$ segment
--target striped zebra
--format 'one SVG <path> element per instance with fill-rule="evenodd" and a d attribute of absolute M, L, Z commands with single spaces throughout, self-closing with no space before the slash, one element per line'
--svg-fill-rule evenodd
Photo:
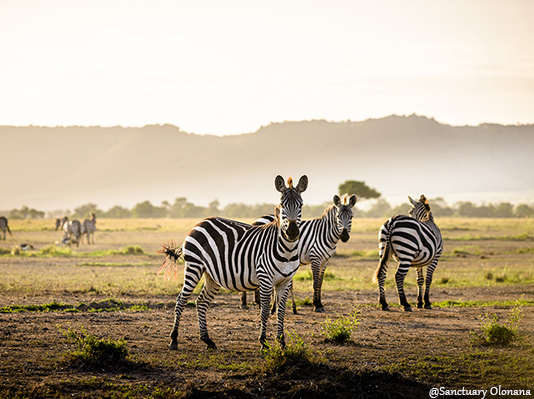
<path fill-rule="evenodd" d="M 82 233 L 82 224 L 77 220 L 70 220 L 66 217 L 56 219 L 56 231 L 61 227 L 65 233 L 65 237 L 69 238 L 76 243 L 77 248 L 78 247 Z"/>
<path fill-rule="evenodd" d="M 10 235 L 10 236 L 12 235 L 8 225 L 8 220 L 6 217 L 2 216 L 0 216 L 0 229 L 2 230 L 3 234 L 3 239 L 5 242 L 6 238 L 6 230 Z"/>
<path fill-rule="evenodd" d="M 287 295 L 290 282 L 299 265 L 297 249 L 298 244 L 302 205 L 301 193 L 307 189 L 308 179 L 305 175 L 300 178 L 297 186 L 293 188 L 293 181 L 289 177 L 287 187 L 282 176 L 275 177 L 275 187 L 281 194 L 280 204 L 275 208 L 276 219 L 263 226 L 254 226 L 240 222 L 217 217 L 205 219 L 199 223 L 189 232 L 181 248 L 177 250 L 164 245 L 162 252 L 167 253 L 167 259 L 177 260 L 182 254 L 185 262 L 183 287 L 176 300 L 174 326 L 170 335 L 171 341 L 169 347 L 172 351 L 178 348 L 177 338 L 180 319 L 188 299 L 204 274 L 205 283 L 201 293 L 196 301 L 200 334 L 200 339 L 207 344 L 208 349 L 216 349 L 215 343 L 209 338 L 206 320 L 206 310 L 221 286 L 232 291 L 253 291 L 260 287 L 261 305 L 261 327 L 259 339 L 263 350 L 266 348 L 266 331 L 270 308 L 271 294 L 275 289 L 278 300 L 277 327 L 277 338 L 281 345 L 285 344 L 283 327 Z"/>
<path fill-rule="evenodd" d="M 321 289 L 325 271 L 329 260 L 335 253 L 338 241 L 347 242 L 350 237 L 351 227 L 353 215 L 353 208 L 357 201 L 357 195 L 348 196 L 347 194 L 341 199 L 337 194 L 333 198 L 333 204 L 327 207 L 321 217 L 310 220 L 301 221 L 300 229 L 299 252 L 300 266 L 304 265 L 311 264 L 313 279 L 313 287 L 314 293 L 313 300 L 314 310 L 317 312 L 324 312 L 324 307 L 321 300 Z M 265 215 L 254 222 L 253 225 L 262 225 L 270 222 L 274 219 L 274 215 Z M 292 300 L 292 307 L 293 313 L 297 314 L 296 304 L 294 298 L 292 284 L 290 288 Z M 246 307 L 246 292 L 243 292 L 241 298 L 242 308 Z"/>
<path fill-rule="evenodd" d="M 87 244 L 94 244 L 94 234 L 96 230 L 96 216 L 94 212 L 90 212 L 91 219 L 85 219 L 81 225 L 81 237 L 85 234 L 87 235 Z"/>
<path fill-rule="evenodd" d="M 384 284 L 389 260 L 393 256 L 399 264 L 395 277 L 400 303 L 406 311 L 412 311 L 411 307 L 406 298 L 402 284 L 411 265 L 417 269 L 417 282 L 418 286 L 417 307 L 423 309 L 423 283 L 425 283 L 424 300 L 424 309 L 431 309 L 431 304 L 429 296 L 433 274 L 443 249 L 442 237 L 439 229 L 435 223 L 428 201 L 422 194 L 419 201 L 414 201 L 411 197 L 407 197 L 413 206 L 409 213 L 410 216 L 398 215 L 388 220 L 381 228 L 379 234 L 380 261 L 373 277 L 373 282 L 378 282 L 379 290 L 379 300 L 383 310 L 389 310 L 385 295 Z M 428 266 L 425 279 L 423 273 L 423 266 Z"/>

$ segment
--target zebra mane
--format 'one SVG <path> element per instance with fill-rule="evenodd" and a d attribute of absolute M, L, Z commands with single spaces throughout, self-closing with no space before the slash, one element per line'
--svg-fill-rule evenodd
<path fill-rule="evenodd" d="M 290 176 L 287 181 L 288 188 L 293 188 L 293 180 L 291 176 Z"/>
<path fill-rule="evenodd" d="M 323 219 L 325 218 L 332 213 L 336 211 L 336 207 L 334 204 L 330 204 L 323 212 L 323 213 L 320 218 Z"/>

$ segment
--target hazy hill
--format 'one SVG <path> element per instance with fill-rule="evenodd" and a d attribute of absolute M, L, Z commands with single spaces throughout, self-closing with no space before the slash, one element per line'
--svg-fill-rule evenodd
<path fill-rule="evenodd" d="M 106 209 L 116 204 L 128 206 L 147 199 L 157 206 L 164 200 L 171 202 L 177 197 L 185 197 L 196 204 L 205 205 L 217 198 L 220 202 L 275 203 L 280 198 L 274 187 L 274 177 L 279 174 L 297 179 L 303 174 L 309 175 L 309 190 L 302 196 L 308 204 L 317 204 L 330 200 L 340 183 L 348 179 L 363 180 L 380 191 L 389 199 L 399 199 L 424 193 L 430 197 L 442 196 L 446 199 L 480 201 L 485 199 L 485 193 L 499 193 L 507 200 L 506 191 L 525 197 L 534 193 L 534 125 L 520 126 L 482 125 L 475 127 L 457 127 L 441 124 L 431 118 L 390 116 L 385 118 L 354 122 L 309 121 L 276 123 L 261 128 L 255 133 L 224 137 L 189 134 L 174 126 L 146 126 L 142 128 L 62 127 L 0 127 L 0 141 L 2 156 L 0 209 L 7 210 L 25 205 L 45 210 L 75 207 L 91 201 Z M 500 198 L 487 196 L 487 202 Z"/>

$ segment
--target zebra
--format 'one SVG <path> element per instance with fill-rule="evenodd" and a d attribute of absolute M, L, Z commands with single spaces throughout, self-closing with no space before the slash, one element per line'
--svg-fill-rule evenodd
<path fill-rule="evenodd" d="M 0 229 L 2 230 L 3 234 L 3 239 L 5 242 L 6 238 L 6 231 L 8 232 L 11 237 L 12 235 L 8 225 L 8 220 L 6 217 L 2 216 L 0 216 Z"/>
<path fill-rule="evenodd" d="M 64 216 L 66 217 L 56 219 L 56 226 L 55 231 L 60 227 L 62 228 L 65 234 L 65 237 L 69 237 L 73 241 L 75 242 L 78 248 L 80 239 L 82 232 L 82 224 L 77 220 L 68 220 L 68 217 Z"/>
<path fill-rule="evenodd" d="M 216 217 L 207 218 L 198 223 L 187 235 L 181 248 L 177 249 L 164 245 L 162 252 L 167 254 L 167 259 L 173 264 L 182 255 L 185 263 L 183 287 L 176 300 L 174 324 L 170 337 L 169 349 L 174 350 L 178 348 L 177 338 L 180 319 L 188 299 L 204 274 L 205 280 L 203 288 L 196 302 L 200 334 L 200 339 L 207 344 L 208 350 L 217 350 L 216 344 L 209 338 L 206 320 L 206 310 L 221 286 L 234 291 L 253 291 L 260 287 L 261 305 L 261 325 L 259 341 L 263 350 L 267 348 L 266 330 L 270 309 L 270 301 L 273 288 L 277 294 L 278 302 L 277 325 L 277 341 L 284 347 L 284 325 L 285 306 L 289 286 L 292 277 L 299 267 L 298 252 L 299 229 L 303 201 L 300 194 L 307 189 L 308 179 L 306 175 L 301 177 L 297 186 L 293 188 L 293 181 L 290 176 L 286 185 L 283 177 L 278 175 L 275 179 L 275 187 L 281 194 L 280 202 L 275 209 L 275 220 L 263 226 L 255 226 L 237 221 Z"/>
<path fill-rule="evenodd" d="M 357 201 L 357 195 L 346 195 L 341 199 L 337 194 L 333 198 L 333 204 L 327 207 L 321 217 L 310 220 L 305 220 L 301 222 L 301 235 L 298 246 L 299 252 L 300 266 L 304 265 L 311 264 L 314 294 L 313 299 L 314 311 L 319 312 L 324 312 L 325 310 L 321 300 L 321 289 L 324 275 L 327 265 L 329 259 L 334 255 L 338 241 L 347 242 L 350 237 L 351 227 L 353 215 L 353 208 Z M 265 215 L 255 221 L 252 225 L 262 225 L 270 222 L 274 219 L 274 215 Z M 296 304 L 294 299 L 293 290 L 291 284 L 292 309 L 294 314 L 297 314 Z M 246 308 L 246 292 L 242 292 L 241 297 L 242 308 Z"/>
<path fill-rule="evenodd" d="M 408 197 L 412 207 L 409 213 L 410 216 L 398 215 L 388 220 L 381 228 L 379 232 L 379 264 L 373 276 L 373 281 L 378 282 L 379 290 L 379 301 L 383 310 L 389 310 L 385 295 L 384 284 L 389 260 L 393 256 L 399 264 L 395 277 L 399 299 L 405 311 L 413 311 L 406 298 L 402 284 L 411 265 L 417 269 L 417 282 L 418 286 L 417 307 L 423 309 L 423 283 L 425 283 L 424 300 L 424 309 L 431 309 L 430 290 L 433 274 L 443 250 L 443 243 L 441 233 L 434 220 L 428 201 L 422 194 L 419 201 L 415 201 L 410 197 Z M 425 279 L 423 273 L 423 266 L 428 266 Z"/>
<path fill-rule="evenodd" d="M 81 225 L 81 236 L 82 236 L 87 233 L 87 243 L 90 244 L 94 244 L 94 234 L 96 230 L 96 216 L 94 212 L 90 212 L 91 219 L 85 219 Z M 91 242 L 90 240 L 91 237 Z"/>

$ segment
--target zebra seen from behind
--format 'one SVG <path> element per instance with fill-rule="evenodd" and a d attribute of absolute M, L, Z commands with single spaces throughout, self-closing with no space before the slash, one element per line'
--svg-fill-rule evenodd
<path fill-rule="evenodd" d="M 313 299 L 314 310 L 317 312 L 324 312 L 324 307 L 321 298 L 321 289 L 325 271 L 329 260 L 335 253 L 339 240 L 346 242 L 349 240 L 353 215 L 353 208 L 357 201 L 357 196 L 345 194 L 342 199 L 337 194 L 333 198 L 333 203 L 325 209 L 321 217 L 309 220 L 302 220 L 300 230 L 300 237 L 298 249 L 300 265 L 304 265 L 311 264 L 314 294 Z M 270 222 L 274 219 L 274 215 L 265 215 L 255 221 L 252 225 L 262 225 Z M 292 307 L 293 313 L 297 314 L 296 304 L 294 299 L 293 290 L 291 284 Z M 242 307 L 246 307 L 246 292 L 243 291 L 241 299 Z"/>
<path fill-rule="evenodd" d="M 6 217 L 2 216 L 0 216 L 0 229 L 2 230 L 3 234 L 3 239 L 5 242 L 6 238 L 6 231 L 8 232 L 11 237 L 12 234 L 8 225 L 8 220 Z"/>
<path fill-rule="evenodd" d="M 301 193 L 306 190 L 308 183 L 306 175 L 301 177 L 297 186 L 293 187 L 293 181 L 289 177 L 287 187 L 281 175 L 275 178 L 275 187 L 281 194 L 280 204 L 275 208 L 275 220 L 263 226 L 254 226 L 240 222 L 217 217 L 205 219 L 196 225 L 185 238 L 182 248 L 177 250 L 164 244 L 163 251 L 171 265 L 182 255 L 185 262 L 183 287 L 176 300 L 174 325 L 170 336 L 171 340 L 169 348 L 176 351 L 180 318 L 188 299 L 204 274 L 205 278 L 204 286 L 196 302 L 200 334 L 200 339 L 207 344 L 208 349 L 216 349 L 215 343 L 209 338 L 206 320 L 206 312 L 210 303 L 220 287 L 235 291 L 255 291 L 259 286 L 261 299 L 261 326 L 259 339 L 263 350 L 267 347 L 266 331 L 270 308 L 271 294 L 275 289 L 278 300 L 277 325 L 277 340 L 284 346 L 284 320 L 286 301 L 290 282 L 299 265 L 297 246 L 299 239 L 302 204 Z"/>
<path fill-rule="evenodd" d="M 417 307 L 423 309 L 423 283 L 425 284 L 424 299 L 424 309 L 431 309 L 430 290 L 433 274 L 443 249 L 443 243 L 441 233 L 434 220 L 428 201 L 422 194 L 419 201 L 415 201 L 410 197 L 408 197 L 412 207 L 409 213 L 410 216 L 398 215 L 388 220 L 381 228 L 379 232 L 379 263 L 373 277 L 373 282 L 378 282 L 379 290 L 379 300 L 383 310 L 390 310 L 385 295 L 384 284 L 389 260 L 393 256 L 399 264 L 395 277 L 399 299 L 405 311 L 413 311 L 406 298 L 402 284 L 411 265 L 417 269 L 417 282 L 418 286 Z M 426 280 L 423 274 L 423 268 L 427 265 Z"/>
<path fill-rule="evenodd" d="M 90 212 L 91 219 L 86 219 L 82 222 L 81 227 L 81 235 L 82 237 L 85 233 L 87 236 L 87 244 L 94 244 L 94 234 L 96 230 L 96 216 L 94 212 Z"/>
<path fill-rule="evenodd" d="M 74 242 L 75 242 L 77 247 L 79 246 L 80 238 L 82 234 L 82 227 L 81 223 L 77 220 L 70 220 L 66 217 L 56 219 L 56 226 L 55 230 L 57 231 L 61 226 L 64 232 L 66 237 L 70 238 Z"/>

